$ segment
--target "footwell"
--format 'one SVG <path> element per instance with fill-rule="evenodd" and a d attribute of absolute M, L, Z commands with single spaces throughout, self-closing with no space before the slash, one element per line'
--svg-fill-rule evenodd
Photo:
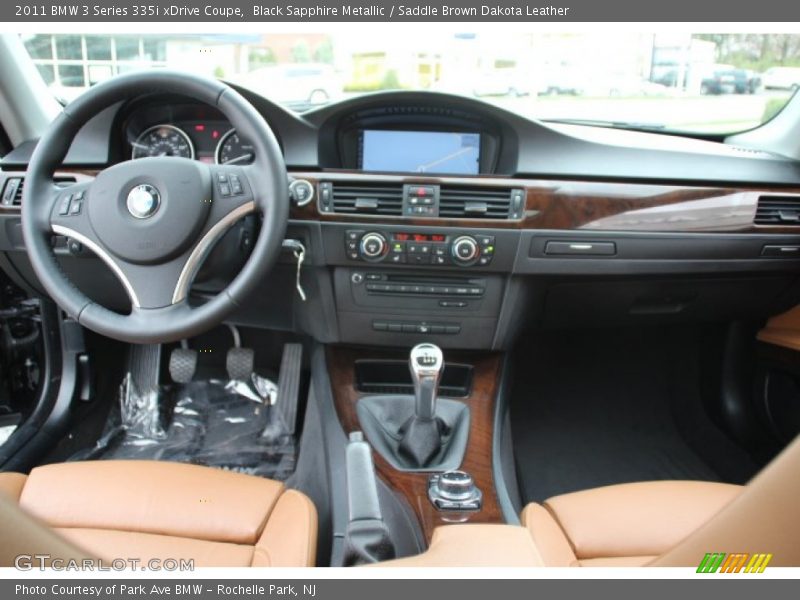
<path fill-rule="evenodd" d="M 94 447 L 75 454 L 68 460 L 130 459 L 176 461 L 221 468 L 284 481 L 295 471 L 296 445 L 294 437 L 280 420 L 280 412 L 273 408 L 274 386 L 267 380 L 255 375 L 248 381 L 204 381 L 143 392 L 137 389 L 129 374 L 120 387 L 119 401 L 111 413 L 103 434 Z"/>
<path fill-rule="evenodd" d="M 516 462 L 523 502 L 540 501 L 556 495 L 618 483 L 658 480 L 694 480 L 744 483 L 758 470 L 748 455 L 722 432 L 705 412 L 702 396 L 702 369 L 712 369 L 716 363 L 705 365 L 702 360 L 714 343 L 716 329 L 668 328 L 539 332 L 535 339 L 521 343 L 516 352 L 516 370 L 511 409 L 511 423 Z"/>

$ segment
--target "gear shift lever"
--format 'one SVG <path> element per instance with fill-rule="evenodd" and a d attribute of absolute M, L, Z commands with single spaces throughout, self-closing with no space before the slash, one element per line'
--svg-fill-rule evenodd
<path fill-rule="evenodd" d="M 415 410 L 416 418 L 424 420 L 431 420 L 435 418 L 438 387 L 444 365 L 442 350 L 434 344 L 424 343 L 416 346 L 411 350 L 409 364 L 414 385 L 415 397 Z"/>
<path fill-rule="evenodd" d="M 401 431 L 402 435 L 398 451 L 418 468 L 425 468 L 441 450 L 444 425 L 436 416 L 436 409 L 438 386 L 444 365 L 442 350 L 433 344 L 424 343 L 416 346 L 411 351 L 409 363 L 415 391 L 415 414 L 406 422 Z"/>
<path fill-rule="evenodd" d="M 470 424 L 470 409 L 466 402 L 445 398 L 437 398 L 439 385 L 445 369 L 444 359 L 441 349 L 430 343 L 416 345 L 411 351 L 408 360 L 409 368 L 413 383 L 414 393 L 377 395 L 367 395 L 359 399 L 356 406 L 359 420 L 365 435 L 378 453 L 394 468 L 405 472 L 446 471 L 458 469 L 462 462 L 469 438 Z"/>

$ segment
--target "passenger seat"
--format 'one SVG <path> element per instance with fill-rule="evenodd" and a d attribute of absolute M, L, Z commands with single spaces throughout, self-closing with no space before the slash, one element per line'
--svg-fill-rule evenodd
<path fill-rule="evenodd" d="M 772 554 L 770 566 L 800 566 L 800 443 L 799 436 L 746 486 L 690 481 L 659 481 L 615 485 L 553 497 L 541 504 L 529 504 L 521 514 L 522 527 L 503 525 L 453 525 L 436 528 L 428 551 L 419 555 L 382 563 L 377 566 L 421 567 L 426 566 L 535 566 L 558 567 L 581 566 L 646 566 L 697 567 L 707 553 L 754 553 Z"/>
<path fill-rule="evenodd" d="M 743 486 L 692 481 L 654 481 L 610 486 L 556 496 L 541 504 L 531 503 L 523 511 L 521 517 L 542 557 L 544 564 L 550 566 L 642 566 L 651 562 L 674 547 L 709 520 L 741 493 Z"/>

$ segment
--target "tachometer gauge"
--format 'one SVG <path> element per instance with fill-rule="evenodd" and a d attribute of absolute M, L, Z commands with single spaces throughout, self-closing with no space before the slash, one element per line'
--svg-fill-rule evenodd
<path fill-rule="evenodd" d="M 236 131 L 232 129 L 221 138 L 217 147 L 216 154 L 216 164 L 242 165 L 251 164 L 255 157 L 253 144 L 241 138 Z"/>
<path fill-rule="evenodd" d="M 194 159 L 195 155 L 194 147 L 188 135 L 181 129 L 172 125 L 163 124 L 150 127 L 140 135 L 133 144 L 132 159 L 151 157 L 170 156 Z"/>

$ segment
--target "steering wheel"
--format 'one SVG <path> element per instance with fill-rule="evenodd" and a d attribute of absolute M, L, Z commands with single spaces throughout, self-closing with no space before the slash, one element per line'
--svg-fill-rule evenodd
<path fill-rule="evenodd" d="M 119 76 L 94 86 L 66 107 L 38 142 L 27 171 L 22 204 L 22 227 L 26 248 L 35 273 L 55 302 L 80 324 L 108 337 L 132 343 L 160 343 L 191 337 L 220 323 L 249 295 L 277 261 L 287 224 L 289 207 L 287 174 L 280 147 L 265 120 L 241 95 L 221 82 L 180 72 L 156 70 Z M 152 157 L 122 162 L 100 172 L 94 180 L 61 188 L 52 181 L 79 129 L 99 112 L 119 102 L 153 92 L 181 94 L 218 108 L 237 131 L 243 133 L 254 146 L 255 162 L 246 166 L 208 165 L 198 161 L 174 157 Z M 215 243 L 240 218 L 254 212 L 262 216 L 261 228 L 249 259 L 228 287 L 204 304 L 190 305 L 187 295 L 196 271 Z M 118 314 L 92 301 L 71 282 L 58 264 L 51 243 L 53 234 L 64 235 L 84 245 L 102 259 L 121 281 L 133 305 L 130 314 Z"/>

